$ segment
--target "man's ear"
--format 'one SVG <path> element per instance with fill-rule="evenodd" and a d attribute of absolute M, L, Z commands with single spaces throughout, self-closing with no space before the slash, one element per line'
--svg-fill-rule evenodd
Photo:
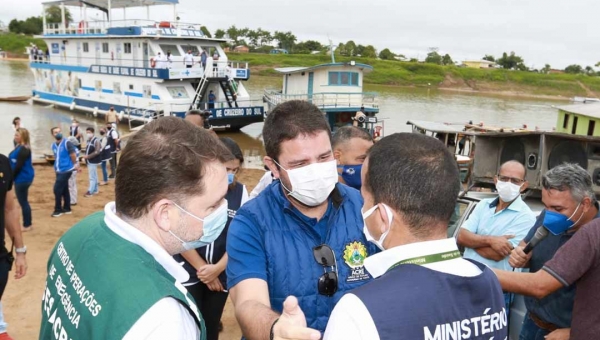
<path fill-rule="evenodd" d="M 390 220 L 387 213 L 385 206 L 381 203 L 380 204 L 379 202 L 377 211 L 379 215 L 379 217 L 383 222 L 381 226 L 380 227 L 380 231 L 382 234 L 387 231 L 387 229 L 391 228 L 390 224 Z"/>
<path fill-rule="evenodd" d="M 279 174 L 280 169 L 272 158 L 268 156 L 265 156 L 263 160 L 264 163 L 269 169 L 273 174 L 273 176 L 275 179 L 279 179 L 280 177 L 280 172 Z"/>
<path fill-rule="evenodd" d="M 520 192 L 524 192 L 528 187 L 529 183 L 530 182 L 526 181 L 522 184 Z"/>
<path fill-rule="evenodd" d="M 171 221 L 170 217 L 175 213 L 172 208 L 170 209 L 171 205 L 169 200 L 163 199 L 156 203 L 151 207 L 151 211 L 153 219 L 156 224 L 162 231 L 167 232 L 172 228 Z"/>
<path fill-rule="evenodd" d="M 593 205 L 592 201 L 590 197 L 584 197 L 584 198 L 581 202 L 582 208 L 584 213 L 588 212 L 587 211 L 593 207 Z"/>
<path fill-rule="evenodd" d="M 338 165 L 340 165 L 340 160 L 342 153 L 339 149 L 335 149 L 333 152 L 334 159 L 336 160 Z"/>

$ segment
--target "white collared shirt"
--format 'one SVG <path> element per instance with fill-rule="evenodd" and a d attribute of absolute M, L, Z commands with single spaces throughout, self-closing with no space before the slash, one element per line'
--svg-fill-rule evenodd
<path fill-rule="evenodd" d="M 355 294 L 349 293 L 343 296 L 335 307 L 330 317 L 323 340 L 353 339 L 368 340 L 376 340 L 380 339 L 376 326 L 368 310 L 361 300 Z M 365 258 L 364 266 L 374 278 L 380 277 L 391 267 L 400 261 L 416 257 L 458 250 L 455 239 L 450 238 L 446 239 L 421 242 L 395 247 Z M 464 277 L 475 277 L 483 272 L 473 263 L 461 258 L 450 260 L 425 264 L 422 266 L 432 270 Z"/>
<path fill-rule="evenodd" d="M 141 316 L 123 338 L 125 340 L 150 339 L 199 339 L 200 332 L 194 318 L 190 313 L 187 308 L 174 298 L 163 298 L 157 302 Z M 109 228 L 120 237 L 143 248 L 148 253 L 171 275 L 176 279 L 175 285 L 185 294 L 185 289 L 180 283 L 189 280 L 189 275 L 162 247 L 149 237 L 117 216 L 114 202 L 110 202 L 105 207 L 105 222 Z"/>

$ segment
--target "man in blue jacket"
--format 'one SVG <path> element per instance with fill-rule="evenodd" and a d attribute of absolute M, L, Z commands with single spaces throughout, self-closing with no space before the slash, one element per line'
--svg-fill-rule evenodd
<path fill-rule="evenodd" d="M 68 184 L 69 179 L 73 171 L 76 171 L 80 168 L 77 160 L 75 146 L 64 138 L 60 128 L 58 127 L 52 127 L 51 132 L 56 141 L 55 143 L 52 143 L 52 150 L 55 158 L 54 169 L 56 173 L 56 180 L 54 185 L 55 207 L 52 217 L 58 217 L 64 214 L 71 214 L 71 209 L 70 196 Z M 64 199 L 64 205 L 62 204 Z"/>
<path fill-rule="evenodd" d="M 376 248 L 367 242 L 363 232 L 363 222 L 360 211 L 363 202 L 358 191 L 338 183 L 337 165 L 332 152 L 330 128 L 322 112 L 313 104 L 302 101 L 291 101 L 278 105 L 267 117 L 262 131 L 267 155 L 264 160 L 276 180 L 259 195 L 241 208 L 230 225 L 227 247 L 229 258 L 227 270 L 228 283 L 237 318 L 245 336 L 252 339 L 319 339 L 326 326 L 330 314 L 339 298 L 346 292 L 371 281 L 371 275 L 364 269 L 363 262 L 366 257 L 376 252 Z"/>

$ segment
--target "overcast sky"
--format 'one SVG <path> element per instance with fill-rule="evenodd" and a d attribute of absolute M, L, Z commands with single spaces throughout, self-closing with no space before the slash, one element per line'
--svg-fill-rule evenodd
<path fill-rule="evenodd" d="M 514 51 L 524 58 L 527 66 L 542 67 L 547 62 L 554 68 L 563 68 L 570 64 L 593 65 L 600 61 L 600 1 L 594 0 L 362 0 L 236 0 L 217 1 L 181 0 L 177 10 L 182 21 L 205 24 L 212 33 L 217 29 L 231 26 L 291 31 L 301 40 L 314 39 L 324 43 L 330 38 L 336 44 L 350 40 L 363 45 L 372 44 L 379 50 L 388 47 L 395 53 L 401 53 L 407 56 L 423 59 L 429 47 L 438 47 L 441 53 L 449 53 L 454 60 L 479 59 L 488 53 L 498 57 L 505 51 Z M 13 18 L 23 19 L 42 12 L 41 0 L 1 0 L 0 20 L 7 24 Z M 172 19 L 173 11 L 168 7 L 160 6 L 150 12 L 154 19 Z M 127 10 L 127 18 L 145 18 L 145 10 Z M 113 18 L 123 17 L 123 10 L 114 10 Z M 80 17 L 76 8 L 73 12 L 75 19 Z"/>

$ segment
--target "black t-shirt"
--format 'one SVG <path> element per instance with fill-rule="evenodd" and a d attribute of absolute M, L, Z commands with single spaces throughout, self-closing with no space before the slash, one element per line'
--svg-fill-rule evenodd
<path fill-rule="evenodd" d="M 11 190 L 13 185 L 13 176 L 9 160 L 4 154 L 0 154 L 0 257 L 5 257 L 8 253 L 5 244 L 5 208 L 7 192 Z"/>

